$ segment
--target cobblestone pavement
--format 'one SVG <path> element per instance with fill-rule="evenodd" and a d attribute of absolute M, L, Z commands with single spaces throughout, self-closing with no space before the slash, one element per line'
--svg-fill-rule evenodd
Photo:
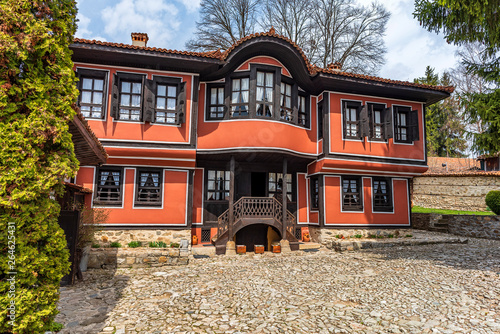
<path fill-rule="evenodd" d="M 308 253 L 296 252 L 289 255 L 254 255 L 192 259 L 188 266 L 144 269 L 96 270 L 85 273 L 85 280 L 72 287 L 62 288 L 59 306 L 61 312 L 55 320 L 66 325 L 61 333 L 341 333 L 500 333 L 500 241 L 471 239 L 468 244 L 450 244 L 387 248 L 339 253 L 328 250 Z"/>

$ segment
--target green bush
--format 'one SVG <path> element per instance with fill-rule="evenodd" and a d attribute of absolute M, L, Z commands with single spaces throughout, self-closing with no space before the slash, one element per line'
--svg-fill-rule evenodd
<path fill-rule="evenodd" d="M 90 246 L 93 248 L 100 248 L 100 245 L 98 243 L 94 243 Z"/>
<path fill-rule="evenodd" d="M 0 69 L 0 182 L 0 317 L 0 333 L 32 334 L 42 332 L 45 327 L 50 325 L 58 312 L 57 305 L 61 278 L 69 272 L 69 252 L 66 248 L 65 234 L 58 224 L 60 209 L 55 197 L 64 193 L 63 179 L 74 176 L 78 168 L 68 124 L 75 115 L 75 102 L 78 96 L 69 47 L 76 29 L 76 2 L 67 0 L 45 1 L 10 0 L 0 2 L 0 57 L 2 65 Z M 10 311 L 11 300 L 15 303 L 15 321 L 11 322 Z M 11 290 L 10 277 L 15 279 L 15 294 Z M 10 272 L 17 272 L 14 278 Z"/>
<path fill-rule="evenodd" d="M 132 241 L 128 243 L 128 247 L 133 248 L 141 247 L 142 245 L 143 244 L 139 241 Z"/>
<path fill-rule="evenodd" d="M 156 242 L 151 242 L 149 243 L 149 247 L 154 248 L 166 248 L 167 246 L 167 244 L 165 242 L 161 241 L 154 241 Z"/>
<path fill-rule="evenodd" d="M 170 245 L 171 248 L 178 248 L 181 246 L 179 245 L 181 244 L 172 242 Z"/>
<path fill-rule="evenodd" d="M 118 242 L 112 242 L 111 244 L 110 242 L 110 247 L 115 248 L 120 248 L 121 246 L 122 245 Z"/>
<path fill-rule="evenodd" d="M 498 190 L 493 190 L 487 193 L 485 200 L 486 204 L 491 210 L 491 211 L 497 215 L 500 215 L 500 191 Z"/>

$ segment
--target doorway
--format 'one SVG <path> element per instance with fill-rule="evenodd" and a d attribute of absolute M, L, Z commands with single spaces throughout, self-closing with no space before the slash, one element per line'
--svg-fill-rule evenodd
<path fill-rule="evenodd" d="M 251 175 L 251 196 L 254 197 L 265 197 L 266 195 L 266 180 L 267 182 L 266 173 L 264 172 L 252 172 Z"/>
<path fill-rule="evenodd" d="M 280 234 L 278 230 L 274 227 L 266 224 L 254 224 L 245 227 L 240 230 L 236 233 L 235 240 L 237 245 L 245 245 L 247 252 L 254 252 L 254 245 L 264 245 L 266 251 L 270 251 L 270 246 L 272 243 L 280 240 Z"/>

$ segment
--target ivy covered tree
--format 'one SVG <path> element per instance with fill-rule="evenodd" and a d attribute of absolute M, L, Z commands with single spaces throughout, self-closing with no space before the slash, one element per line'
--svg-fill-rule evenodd
<path fill-rule="evenodd" d="M 0 333 L 40 333 L 51 323 L 56 314 L 60 280 L 69 270 L 68 255 L 64 233 L 58 224 L 59 206 L 54 198 L 63 191 L 63 178 L 74 176 L 78 166 L 67 124 L 75 115 L 75 103 L 78 93 L 76 87 L 69 47 L 76 29 L 76 3 L 70 0 L 48 1 L 9 0 L 0 2 L 0 143 L 0 248 Z"/>
<path fill-rule="evenodd" d="M 468 133 L 473 141 L 472 150 L 479 154 L 500 152 L 500 17 L 499 12 L 500 0 L 416 0 L 414 15 L 427 30 L 437 32 L 443 32 L 448 42 L 458 45 L 465 46 L 476 43 L 481 45 L 481 53 L 474 59 L 465 57 L 462 61 L 468 74 L 476 75 L 487 83 L 482 91 L 465 92 L 461 94 L 461 102 L 464 109 L 464 117 L 471 124 L 481 123 L 481 131 Z"/>
<path fill-rule="evenodd" d="M 462 157 L 467 147 L 467 143 L 464 137 L 465 131 L 465 127 L 461 120 L 459 102 L 453 95 L 445 100 L 434 104 L 426 108 L 426 129 L 427 151 L 429 156 L 446 157 Z M 450 86 L 451 82 L 449 74 L 445 72 L 440 78 L 433 68 L 427 65 L 424 77 L 417 78 L 413 82 L 424 84 Z"/>

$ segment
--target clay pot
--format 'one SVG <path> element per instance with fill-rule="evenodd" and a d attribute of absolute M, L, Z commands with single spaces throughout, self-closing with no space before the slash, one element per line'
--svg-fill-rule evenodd
<path fill-rule="evenodd" d="M 272 245 L 272 252 L 275 253 L 281 253 L 281 246 L 279 245 Z"/>
<path fill-rule="evenodd" d="M 245 254 L 246 252 L 246 246 L 244 245 L 237 245 L 237 253 L 240 254 Z"/>
<path fill-rule="evenodd" d="M 256 245 L 255 244 L 254 249 L 255 254 L 263 254 L 264 252 L 264 246 L 262 245 Z"/>
<path fill-rule="evenodd" d="M 304 233 L 303 236 L 303 240 L 304 242 L 308 242 L 310 241 L 310 237 L 309 233 Z"/>
<path fill-rule="evenodd" d="M 197 235 L 193 235 L 192 238 L 192 245 L 197 245 L 198 243 L 198 239 Z"/>

